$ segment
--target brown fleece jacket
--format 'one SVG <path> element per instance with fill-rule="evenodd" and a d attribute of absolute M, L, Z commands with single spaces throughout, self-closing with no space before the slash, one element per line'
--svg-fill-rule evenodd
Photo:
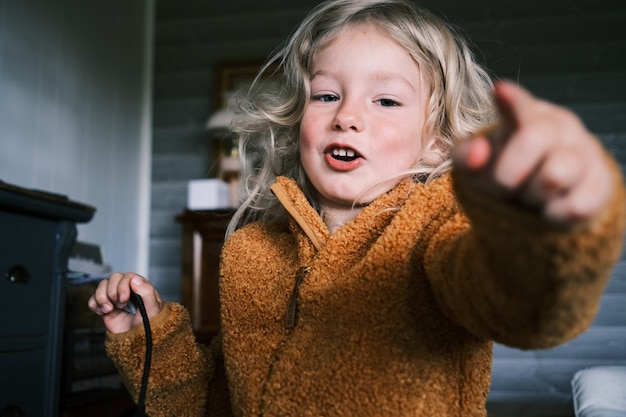
<path fill-rule="evenodd" d="M 595 220 L 569 231 L 548 227 L 536 216 L 472 193 L 447 174 L 425 186 L 407 179 L 363 209 L 355 219 L 332 234 L 293 180 L 280 177 L 272 189 L 290 215 L 289 225 L 253 223 L 235 232 L 224 245 L 221 270 L 221 334 L 206 352 L 194 343 L 188 316 L 180 306 L 171 303 L 152 322 L 155 335 L 153 369 L 149 384 L 148 411 L 151 416 L 201 416 L 206 401 L 206 416 L 379 416 L 484 417 L 491 372 L 492 340 L 520 348 L 546 348 L 568 341 L 586 329 L 594 317 L 611 269 L 620 255 L 625 216 L 624 185 L 615 166 L 616 186 L 612 201 Z M 134 395 L 138 392 L 143 351 L 143 329 L 138 328 L 126 334 L 108 336 L 107 348 Z"/>

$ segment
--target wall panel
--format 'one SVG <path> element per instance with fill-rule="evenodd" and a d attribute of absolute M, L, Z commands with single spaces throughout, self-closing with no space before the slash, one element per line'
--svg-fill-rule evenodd
<path fill-rule="evenodd" d="M 149 208 L 147 204 L 150 184 L 150 96 L 152 28 L 153 20 L 151 0 L 131 1 L 86 2 L 78 0 L 32 0 L 20 1 L 0 0 L 0 180 L 28 188 L 37 188 L 62 194 L 98 208 L 94 218 L 88 225 L 79 225 L 79 239 L 103 245 L 107 260 L 117 269 L 147 272 Z"/>

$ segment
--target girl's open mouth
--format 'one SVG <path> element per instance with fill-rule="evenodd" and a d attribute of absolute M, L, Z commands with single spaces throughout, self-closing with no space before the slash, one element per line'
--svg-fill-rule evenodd
<path fill-rule="evenodd" d="M 353 149 L 346 147 L 333 147 L 326 152 L 325 157 L 327 164 L 333 169 L 337 171 L 345 172 L 353 170 L 361 166 L 365 159 L 357 152 Z"/>
<path fill-rule="evenodd" d="M 361 157 L 357 152 L 352 149 L 348 148 L 333 148 L 330 153 L 331 157 L 337 160 L 347 162 L 353 161 Z"/>

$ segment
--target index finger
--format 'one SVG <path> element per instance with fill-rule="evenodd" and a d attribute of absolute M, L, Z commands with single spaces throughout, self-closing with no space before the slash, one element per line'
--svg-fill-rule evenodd
<path fill-rule="evenodd" d="M 494 87 L 494 99 L 503 123 L 507 125 L 512 130 L 519 128 L 520 121 L 532 102 L 536 100 L 534 96 L 529 92 L 521 87 L 509 81 L 498 81 Z"/>

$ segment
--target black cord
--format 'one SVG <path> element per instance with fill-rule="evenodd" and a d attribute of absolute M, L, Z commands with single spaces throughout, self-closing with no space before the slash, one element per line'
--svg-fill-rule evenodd
<path fill-rule="evenodd" d="M 145 399 L 150 368 L 151 364 L 152 348 L 152 335 L 148 316 L 141 296 L 131 291 L 131 293 L 133 300 L 142 317 L 146 338 L 146 348 L 144 366 L 143 371 L 140 391 L 137 404 L 138 408 L 135 417 L 149 417 L 145 412 Z"/>

